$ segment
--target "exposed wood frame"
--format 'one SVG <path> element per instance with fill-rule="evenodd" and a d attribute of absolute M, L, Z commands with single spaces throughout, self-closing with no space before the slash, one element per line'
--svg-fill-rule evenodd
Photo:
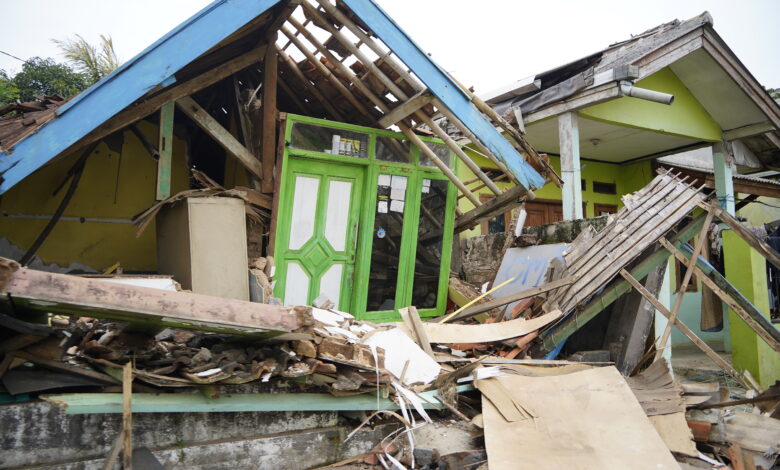
<path fill-rule="evenodd" d="M 677 316 L 689 283 L 692 277 L 697 259 L 701 253 L 706 241 L 711 222 L 713 218 L 713 212 L 708 212 L 698 236 L 693 255 L 686 265 L 685 275 L 677 292 L 674 305 L 670 313 L 669 320 L 665 327 L 659 342 L 660 347 L 657 352 L 656 359 L 660 359 L 663 355 L 663 350 L 669 339 L 673 325 L 677 322 Z"/>
<path fill-rule="evenodd" d="M 260 63 L 267 46 L 262 45 L 227 62 L 201 75 L 181 84 L 170 87 L 125 109 L 91 132 L 70 148 L 78 148 L 103 138 L 145 117 L 161 108 L 164 104 L 195 93 L 206 88 L 231 75 L 246 68 L 254 63 Z"/>
<path fill-rule="evenodd" d="M 378 123 L 381 127 L 386 128 L 391 126 L 402 120 L 432 102 L 432 97 L 427 89 L 419 92 L 392 110 L 378 121 Z"/>
<path fill-rule="evenodd" d="M 243 145 L 227 130 L 223 127 L 204 109 L 190 97 L 182 97 L 176 101 L 177 107 L 181 110 L 221 146 L 229 153 L 238 159 L 238 161 L 257 177 L 262 179 L 262 166 L 250 150 Z"/>
<path fill-rule="evenodd" d="M 636 279 L 626 269 L 621 269 L 619 274 L 627 281 L 650 303 L 669 320 L 669 325 L 674 324 L 687 337 L 695 344 L 699 347 L 701 351 L 745 388 L 750 389 L 752 388 L 744 378 L 733 367 L 702 340 L 678 318 L 673 318 L 672 312 L 663 304 Z"/>
<path fill-rule="evenodd" d="M 703 46 L 703 28 L 697 28 L 653 51 L 647 55 L 636 61 L 632 64 L 639 67 L 639 80 L 653 74 L 690 54 Z"/>
<path fill-rule="evenodd" d="M 304 86 L 306 90 L 308 90 L 333 117 L 340 121 L 345 121 L 345 117 L 337 110 L 333 106 L 330 102 L 319 90 L 319 89 L 308 80 L 295 62 L 287 53 L 277 46 L 274 46 L 277 48 L 278 54 L 286 63 L 288 67 Z"/>
<path fill-rule="evenodd" d="M 780 333 L 759 311 L 750 311 L 746 309 L 731 296 L 722 289 L 705 273 L 698 266 L 694 266 L 694 272 L 699 279 L 704 284 L 709 288 L 725 303 L 761 338 L 775 351 L 780 352 Z M 682 263 L 688 263 L 689 259 L 686 255 L 670 242 L 663 237 L 658 241 Z M 700 258 L 696 260 L 699 263 Z"/>

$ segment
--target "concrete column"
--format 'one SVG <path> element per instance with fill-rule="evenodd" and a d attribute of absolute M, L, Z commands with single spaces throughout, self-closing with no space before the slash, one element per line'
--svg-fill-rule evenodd
<path fill-rule="evenodd" d="M 568 112 L 558 116 L 561 170 L 563 182 L 562 194 L 563 206 L 563 220 L 583 219 L 582 200 L 580 155 L 579 142 L 579 135 L 578 114 L 574 112 Z"/>
<path fill-rule="evenodd" d="M 715 176 L 716 194 L 722 208 L 732 215 L 735 215 L 735 197 L 732 178 L 734 170 L 733 163 L 733 159 L 730 154 L 729 150 L 723 142 L 718 142 L 712 146 L 714 172 Z"/>
<path fill-rule="evenodd" d="M 671 273 L 674 273 L 672 262 L 670 258 L 668 267 L 665 270 L 661 287 L 659 292 L 658 299 L 667 309 L 671 310 L 671 295 L 672 291 L 671 280 Z M 661 338 L 668 322 L 668 320 L 663 314 L 656 310 L 654 323 L 655 329 L 654 334 L 655 338 Z M 658 344 L 658 348 L 663 348 L 663 356 L 667 361 L 671 370 L 672 351 L 671 348 L 671 334 L 665 345 Z"/>
<path fill-rule="evenodd" d="M 736 233 L 730 230 L 722 231 L 725 272 L 726 277 L 764 316 L 769 317 L 769 302 L 766 271 L 766 260 Z M 738 370 L 747 369 L 763 388 L 768 387 L 780 378 L 780 356 L 772 349 L 739 317 L 729 309 L 729 332 L 731 339 L 732 358 L 733 366 Z"/>

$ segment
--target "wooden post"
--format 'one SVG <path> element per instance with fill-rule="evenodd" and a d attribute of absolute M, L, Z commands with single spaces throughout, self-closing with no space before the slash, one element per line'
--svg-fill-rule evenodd
<path fill-rule="evenodd" d="M 663 348 L 665 348 L 670 336 L 672 327 L 677 318 L 678 312 L 690 281 L 692 277 L 697 259 L 706 241 L 709 227 L 713 217 L 712 213 L 708 213 L 703 225 L 699 233 L 699 237 L 696 243 L 693 256 L 686 264 L 686 271 L 684 277 L 678 290 L 674 305 L 671 311 L 671 316 L 669 321 L 665 327 L 659 343 L 659 348 L 657 352 L 656 360 L 660 359 L 663 353 Z"/>
<path fill-rule="evenodd" d="M 267 47 L 264 57 L 262 93 L 262 172 L 261 187 L 263 193 L 272 193 L 275 185 L 273 180 L 276 149 L 277 88 L 278 66 L 277 51 L 276 47 Z M 267 38 L 268 45 L 275 44 L 277 36 L 275 29 Z"/>
<path fill-rule="evenodd" d="M 624 279 L 630 283 L 641 295 L 669 320 L 669 325 L 673 324 L 677 326 L 679 330 L 703 351 L 710 358 L 744 387 L 747 389 L 751 388 L 742 376 L 726 361 L 711 348 L 683 323 L 679 319 L 673 318 L 672 313 L 635 278 L 625 269 L 621 269 L 620 273 Z"/>
<path fill-rule="evenodd" d="M 567 112 L 558 116 L 561 169 L 563 181 L 563 220 L 583 219 L 582 202 L 580 158 L 578 116 L 576 112 Z"/>
<path fill-rule="evenodd" d="M 715 177 L 716 195 L 722 208 L 731 215 L 735 215 L 735 196 L 732 176 L 733 172 L 732 165 L 732 158 L 723 142 L 718 142 L 712 146 L 713 158 L 713 164 Z"/>
<path fill-rule="evenodd" d="M 123 368 L 123 379 L 122 383 L 123 393 L 123 421 L 122 432 L 124 436 L 123 467 L 126 470 L 132 470 L 132 382 L 133 378 L 132 363 L 130 360 Z"/>
<path fill-rule="evenodd" d="M 158 163 L 156 194 L 156 200 L 161 201 L 169 198 L 171 194 L 171 173 L 173 146 L 173 122 L 175 105 L 172 101 L 163 105 L 160 109 L 160 124 L 158 147 L 159 158 Z"/>

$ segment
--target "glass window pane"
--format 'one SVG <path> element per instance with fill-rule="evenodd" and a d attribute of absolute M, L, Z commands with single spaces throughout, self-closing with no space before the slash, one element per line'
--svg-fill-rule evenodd
<path fill-rule="evenodd" d="M 452 167 L 450 148 L 443 144 L 426 142 L 426 146 L 433 151 L 433 153 L 449 167 Z M 420 151 L 420 165 L 422 166 L 438 168 L 426 155 L 421 149 Z"/>
<path fill-rule="evenodd" d="M 422 194 L 414 274 L 412 304 L 418 308 L 433 308 L 437 305 L 443 242 L 443 230 L 446 214 L 447 195 L 448 185 L 447 181 L 423 179 Z"/>
<path fill-rule="evenodd" d="M 403 176 L 380 174 L 379 178 L 375 213 L 368 291 L 366 311 L 385 311 L 394 309 L 398 276 L 398 270 L 403 230 L 403 222 L 407 185 L 407 178 Z"/>
<path fill-rule="evenodd" d="M 337 155 L 367 158 L 368 152 L 368 134 L 353 132 L 340 129 L 336 129 L 303 123 L 294 122 L 291 134 L 291 146 L 296 149 L 319 152 Z"/>
<path fill-rule="evenodd" d="M 376 143 L 376 159 L 384 161 L 402 163 L 410 163 L 410 143 L 406 140 L 402 140 L 389 137 L 378 136 Z"/>

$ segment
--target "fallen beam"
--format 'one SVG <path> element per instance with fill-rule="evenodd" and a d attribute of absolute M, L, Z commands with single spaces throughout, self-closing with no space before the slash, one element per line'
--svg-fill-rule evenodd
<path fill-rule="evenodd" d="M 426 89 L 424 89 L 408 99 L 408 100 L 396 107 L 378 121 L 378 123 L 383 129 L 391 126 L 402 120 L 433 101 L 430 92 Z"/>
<path fill-rule="evenodd" d="M 490 200 L 458 217 L 455 222 L 455 234 L 470 228 L 482 221 L 493 217 L 498 213 L 502 213 L 521 203 L 520 198 L 534 199 L 535 195 L 531 191 L 527 190 L 523 186 L 517 185 Z"/>
<path fill-rule="evenodd" d="M 572 277 L 561 279 L 536 287 L 512 294 L 493 300 L 469 307 L 448 321 L 454 321 L 470 317 L 489 310 L 509 304 L 516 301 L 536 296 L 554 289 L 571 284 L 576 280 Z"/>
<path fill-rule="evenodd" d="M 263 169 L 261 164 L 249 149 L 248 149 L 214 119 L 209 113 L 190 97 L 182 97 L 176 101 L 177 107 L 181 110 L 221 146 L 229 153 L 238 159 L 241 164 L 246 168 L 255 176 L 262 179 L 263 175 Z"/>
<path fill-rule="evenodd" d="M 165 394 L 136 393 L 132 394 L 132 413 L 139 413 L 256 412 L 271 411 L 349 411 L 396 410 L 400 407 L 389 398 L 379 397 L 375 394 L 371 393 L 340 397 L 325 393 L 298 393 L 272 394 L 268 393 L 224 395 L 214 399 L 198 394 L 169 393 Z M 40 398 L 63 408 L 66 414 L 122 413 L 122 393 L 78 393 L 76 394 L 48 395 Z M 436 397 L 438 390 L 420 393 L 423 406 L 428 409 L 439 409 L 439 401 Z M 457 387 L 458 393 L 474 389 L 472 385 L 462 385 Z"/>
<path fill-rule="evenodd" d="M 286 307 L 208 296 L 186 292 L 178 292 L 113 283 L 91 278 L 45 272 L 19 267 L 17 262 L 0 257 L 0 273 L 11 273 L 4 282 L 0 281 L 0 302 L 5 298 L 18 311 L 28 310 L 117 320 L 130 322 L 135 327 L 153 331 L 167 327 L 182 327 L 206 331 L 264 337 L 276 336 L 299 328 L 311 311 L 308 307 Z"/>
<path fill-rule="evenodd" d="M 720 207 L 711 203 L 707 205 L 703 205 L 703 207 L 727 225 L 746 241 L 750 246 L 756 250 L 765 258 L 776 267 L 780 270 L 780 255 L 772 248 L 768 244 L 761 240 L 752 232 L 731 215 Z"/>

